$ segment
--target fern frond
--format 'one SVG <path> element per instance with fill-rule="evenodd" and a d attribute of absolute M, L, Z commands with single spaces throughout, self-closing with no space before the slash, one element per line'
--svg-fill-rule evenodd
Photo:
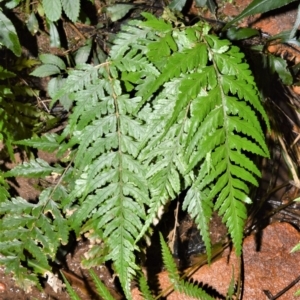
<path fill-rule="evenodd" d="M 257 185 L 256 176 L 260 176 L 259 170 L 247 155 L 247 151 L 263 156 L 268 156 L 268 151 L 257 113 L 263 117 L 268 127 L 267 117 L 259 98 L 252 74 L 244 60 L 244 54 L 229 42 L 208 34 L 208 30 L 205 26 L 171 31 L 170 26 L 163 26 L 163 29 L 150 37 L 154 40 L 147 43 L 147 49 L 145 56 L 160 69 L 160 75 L 152 82 L 144 83 L 144 88 L 136 93 L 143 97 L 142 104 L 150 102 L 151 117 L 144 120 L 148 127 L 141 145 L 139 159 L 149 166 L 147 176 L 150 182 L 151 200 L 147 219 L 139 237 L 143 235 L 161 206 L 170 199 L 174 199 L 180 190 L 191 185 L 191 179 L 194 180 L 193 190 L 183 205 L 190 212 L 198 212 L 193 215 L 209 249 L 209 239 L 207 223 L 212 211 L 211 201 L 218 196 L 215 207 L 221 213 L 231 235 L 235 235 L 234 242 L 238 253 L 241 248 L 243 222 L 246 216 L 244 204 L 252 202 L 247 195 L 249 190 L 245 182 Z M 147 21 L 139 25 L 156 29 L 162 21 L 147 16 Z M 158 45 L 162 46 L 166 58 L 164 63 L 155 59 L 154 52 Z M 229 185 L 232 189 L 225 194 L 221 189 Z M 220 209 L 222 201 L 232 201 L 225 205 L 226 209 Z M 181 168 L 177 169 L 176 161 L 180 161 Z M 241 201 L 242 205 L 236 203 Z M 233 214 L 233 218 L 228 217 Z"/>
<path fill-rule="evenodd" d="M 213 203 L 207 197 L 207 191 L 200 191 L 195 184 L 189 190 L 184 200 L 183 207 L 184 210 L 187 210 L 190 215 L 195 221 L 200 232 L 203 241 L 205 245 L 208 259 L 212 258 L 211 257 L 211 251 L 210 230 L 209 225 L 210 219 L 212 215 L 213 209 Z"/>
<path fill-rule="evenodd" d="M 68 294 L 72 300 L 81 300 L 77 293 L 75 291 L 70 284 L 64 275 L 62 271 L 61 274 L 63 278 Z"/>
<path fill-rule="evenodd" d="M 36 275 L 28 272 L 28 269 L 20 264 L 20 259 L 19 255 L 16 255 L 12 254 L 10 255 L 6 255 L 2 257 L 1 255 L 0 260 L 0 264 L 6 266 L 6 271 L 7 273 L 11 272 L 12 273 L 17 285 L 24 290 L 30 293 L 32 286 L 36 285 L 41 288 L 39 281 Z M 14 247 L 16 247 L 20 244 L 14 243 L 12 242 Z M 0 252 L 2 247 L 1 242 L 0 243 Z"/>
<path fill-rule="evenodd" d="M 110 300 L 114 300 L 113 296 L 111 294 L 108 290 L 107 288 L 98 277 L 92 269 L 89 272 L 90 275 L 92 279 L 95 284 L 97 291 L 102 298 L 103 296 L 103 299 Z"/>
<path fill-rule="evenodd" d="M 139 162 L 135 158 L 138 153 L 138 142 L 144 134 L 143 121 L 131 114 L 142 99 L 122 94 L 119 80 L 114 77 L 116 68 L 121 66 L 117 62 L 114 67 L 107 64 L 97 67 L 99 79 L 93 77 L 95 72 L 84 67 L 81 72 L 75 71 L 76 79 L 84 82 L 79 83 L 77 88 L 73 87 L 73 99 L 77 105 L 70 119 L 70 127 L 66 129 L 71 136 L 70 143 L 78 144 L 74 161 L 74 169 L 73 174 L 76 180 L 76 184 L 73 190 L 62 202 L 67 210 L 75 210 L 69 221 L 76 232 L 80 232 L 80 226 L 91 218 L 95 226 L 93 230 L 103 229 L 103 237 L 110 251 L 106 255 L 105 260 L 113 259 L 115 269 L 120 278 L 121 284 L 126 294 L 130 299 L 130 280 L 135 274 L 138 267 L 135 262 L 134 251 L 138 249 L 134 243 L 145 218 L 145 208 L 149 195 L 147 184 L 145 167 Z M 91 114 L 91 109 L 86 109 L 90 104 L 98 113 Z M 87 106 L 81 104 L 86 97 L 90 97 Z M 94 78 L 86 83 L 85 75 Z M 76 199 L 79 200 L 80 208 L 76 204 Z M 65 85 L 68 86 L 69 77 Z M 74 84 L 73 77 L 70 82 Z"/>
<path fill-rule="evenodd" d="M 21 140 L 16 142 L 14 144 L 27 146 L 40 149 L 45 151 L 50 152 L 57 150 L 59 147 L 58 135 L 53 133 L 46 133 L 48 134 L 45 134 L 41 137 L 33 137 L 30 139 Z"/>
<path fill-rule="evenodd" d="M 177 268 L 171 253 L 170 250 L 165 242 L 163 237 L 161 233 L 160 234 L 160 239 L 161 247 L 163 262 L 169 275 L 171 281 L 175 286 L 180 279 Z"/>
<path fill-rule="evenodd" d="M 157 215 L 158 211 L 169 201 L 177 196 L 181 190 L 188 186 L 191 182 L 191 174 L 185 175 L 186 163 L 183 158 L 181 151 L 182 148 L 181 141 L 184 134 L 185 120 L 185 111 L 182 111 L 177 122 L 173 124 L 167 133 L 165 133 L 166 125 L 172 116 L 169 112 L 173 112 L 176 97 L 178 90 L 178 81 L 173 81 L 165 84 L 165 88 L 158 96 L 153 105 L 154 112 L 152 118 L 145 120 L 148 124 L 148 131 L 145 133 L 142 145 L 146 145 L 140 154 L 139 159 L 147 166 L 148 170 L 146 177 L 148 178 L 151 196 L 147 213 L 147 218 L 145 224 L 142 228 L 138 237 L 141 238 L 145 233 Z"/>
<path fill-rule="evenodd" d="M 147 35 L 151 33 L 151 29 L 147 28 L 141 28 L 141 21 L 135 21 L 130 21 L 127 25 L 122 27 L 122 29 L 120 33 L 118 33 L 117 37 L 114 41 L 114 44 L 110 51 L 110 57 L 114 58 L 115 59 L 122 59 L 127 51 L 130 50 L 132 45 L 135 44 L 140 46 L 137 47 L 140 47 L 141 43 L 142 42 L 147 40 Z"/>
<path fill-rule="evenodd" d="M 4 257 L 0 259 L 0 262 L 5 264 L 9 271 L 12 271 L 18 284 L 28 289 L 30 285 L 36 284 L 38 281 L 36 274 L 31 274 L 22 266 L 27 263 L 29 253 L 33 262 L 36 261 L 38 265 L 45 269 L 50 269 L 48 259 L 54 260 L 57 250 L 61 243 L 66 244 L 68 240 L 68 236 L 69 232 L 67 222 L 56 203 L 51 197 L 52 189 L 49 188 L 43 191 L 40 196 L 39 202 L 35 204 L 29 202 L 19 197 L 4 201 L 0 205 L 0 214 L 2 217 L 0 221 L 0 252 Z M 10 259 L 14 259 L 12 264 Z"/>
<path fill-rule="evenodd" d="M 139 274 L 139 286 L 141 293 L 143 297 L 143 299 L 148 300 L 153 300 L 155 299 L 151 293 L 146 279 L 143 273 Z"/>
<path fill-rule="evenodd" d="M 160 241 L 162 249 L 162 252 L 163 262 L 168 272 L 168 277 L 169 275 L 170 280 L 174 287 L 174 289 L 188 296 L 193 297 L 197 299 L 201 299 L 210 300 L 214 299 L 206 293 L 206 292 L 196 285 L 194 285 L 191 283 L 186 282 L 180 279 L 175 262 L 174 261 L 171 253 L 161 234 L 160 235 Z"/>
<path fill-rule="evenodd" d="M 29 162 L 25 162 L 24 164 L 16 166 L 15 168 L 7 172 L 6 171 L 5 177 L 15 177 L 22 176 L 32 178 L 36 178 L 43 177 L 50 174 L 55 172 L 56 173 L 60 174 L 62 173 L 64 169 L 62 167 L 58 166 L 54 167 L 50 166 L 47 162 L 39 158 L 35 159 L 37 160 L 32 160 Z"/>
<path fill-rule="evenodd" d="M 11 160 L 14 160 L 13 147 L 13 143 L 17 140 L 31 137 L 33 133 L 35 126 L 38 126 L 38 121 L 39 113 L 31 104 L 25 103 L 20 102 L 16 100 L 14 91 L 16 87 L 4 85 L 2 84 L 1 79 L 12 77 L 16 75 L 8 71 L 4 74 L 2 69 L 0 70 L 0 86 L 0 140 L 4 142 L 10 156 Z M 24 92 L 24 88 L 19 87 L 20 91 Z"/>
<path fill-rule="evenodd" d="M 246 219 L 246 210 L 244 203 L 252 202 L 247 195 L 249 191 L 246 182 L 256 185 L 258 184 L 255 176 L 260 176 L 260 172 L 253 162 L 246 156 L 246 152 L 252 152 L 264 156 L 269 156 L 260 124 L 253 110 L 254 107 L 265 119 L 265 113 L 259 100 L 257 91 L 248 65 L 243 62 L 243 55 L 227 41 L 221 41 L 216 37 L 207 36 L 204 37 L 207 42 L 209 55 L 215 74 L 207 77 L 208 81 L 203 88 L 205 92 L 199 92 L 194 101 L 195 105 L 191 104 L 192 125 L 188 134 L 186 158 L 189 163 L 188 171 L 199 167 L 195 185 L 201 192 L 208 189 L 207 200 L 211 201 L 217 196 L 215 208 L 222 215 L 232 237 L 237 252 L 240 254 L 244 219 Z M 198 83 L 201 87 L 204 82 L 199 79 Z M 200 112 L 201 104 L 205 113 Z M 209 95 L 214 95 L 211 101 Z M 243 73 L 242 78 L 238 74 Z M 252 106 L 245 104 L 249 102 Z M 201 119 L 197 119 L 199 114 Z M 197 76 L 193 77 L 197 80 Z"/>
<path fill-rule="evenodd" d="M 188 282 L 180 281 L 178 285 L 177 286 L 177 290 L 182 293 L 190 297 L 192 297 L 196 299 L 211 300 L 216 299 L 212 297 L 203 290 L 197 286 L 197 284 L 190 283 Z"/>

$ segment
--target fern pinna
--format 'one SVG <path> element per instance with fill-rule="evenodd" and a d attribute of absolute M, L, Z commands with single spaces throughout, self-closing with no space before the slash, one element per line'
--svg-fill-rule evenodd
<path fill-rule="evenodd" d="M 218 210 L 227 226 L 237 253 L 241 253 L 244 222 L 247 216 L 245 204 L 252 202 L 249 198 L 249 184 L 256 185 L 260 172 L 248 155 L 250 153 L 268 157 L 268 152 L 259 120 L 260 117 L 268 124 L 267 116 L 261 104 L 253 77 L 243 55 L 237 47 L 211 34 L 207 24 L 199 23 L 190 27 L 178 26 L 158 18 L 144 12 L 145 21 L 133 21 L 124 26 L 116 38 L 107 61 L 97 66 L 84 64 L 69 72 L 69 76 L 54 100 L 67 93 L 74 105 L 68 124 L 61 136 L 51 135 L 22 143 L 38 147 L 54 140 L 61 154 L 68 150 L 72 159 L 64 185 L 59 205 L 68 220 L 68 224 L 77 234 L 83 233 L 95 242 L 83 263 L 88 267 L 111 259 L 126 296 L 130 298 L 130 282 L 138 269 L 134 253 L 139 250 L 137 242 L 143 237 L 157 216 L 159 209 L 183 190 L 187 190 L 183 206 L 191 215 L 197 224 L 210 255 L 211 250 L 208 224 L 213 210 Z"/>

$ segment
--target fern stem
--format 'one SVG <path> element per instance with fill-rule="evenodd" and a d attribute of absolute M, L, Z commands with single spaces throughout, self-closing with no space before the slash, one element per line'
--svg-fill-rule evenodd
<path fill-rule="evenodd" d="M 71 166 L 74 161 L 75 155 L 70 161 L 66 168 L 64 170 L 62 174 L 57 182 L 51 191 L 51 192 L 48 197 L 47 200 L 44 205 L 44 209 L 47 206 L 50 201 L 52 197 L 52 196 L 56 190 L 60 185 L 65 175 Z M 43 208 L 38 215 L 37 218 L 38 219 L 40 218 L 43 212 Z"/>

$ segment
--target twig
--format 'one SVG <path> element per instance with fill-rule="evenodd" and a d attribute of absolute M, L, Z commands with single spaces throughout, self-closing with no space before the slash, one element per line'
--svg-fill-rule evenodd
<path fill-rule="evenodd" d="M 263 290 L 263 291 L 268 298 L 270 300 L 275 300 L 281 296 L 285 293 L 291 288 L 300 280 L 300 276 L 299 276 L 294 280 L 287 286 L 282 290 L 280 292 L 273 296 L 270 291 L 266 290 Z"/>

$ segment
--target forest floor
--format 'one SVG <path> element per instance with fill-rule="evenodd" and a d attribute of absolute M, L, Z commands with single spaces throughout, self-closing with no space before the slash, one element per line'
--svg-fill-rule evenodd
<path fill-rule="evenodd" d="M 177 203 L 170 206 L 166 217 L 160 227 L 166 237 L 174 234 L 173 228 L 178 220 L 179 223 L 176 244 L 173 249 L 178 263 L 194 280 L 205 286 L 209 286 L 217 299 L 223 299 L 232 277 L 232 270 L 235 269 L 234 278 L 241 278 L 243 292 L 242 299 L 248 300 L 259 299 L 297 299 L 293 295 L 300 287 L 300 281 L 298 277 L 300 273 L 300 253 L 290 253 L 291 249 L 300 241 L 300 204 L 294 201 L 300 194 L 299 186 L 290 172 L 278 146 L 279 142 L 274 142 L 274 133 L 270 133 L 268 139 L 272 149 L 272 156 L 270 160 L 262 162 L 263 178 L 255 196 L 256 205 L 260 207 L 259 212 L 255 211 L 250 217 L 245 232 L 246 237 L 243 248 L 243 273 L 240 277 L 240 261 L 229 248 L 220 253 L 210 267 L 206 265 L 199 268 L 203 259 L 203 245 L 192 221 L 188 216 L 179 211 Z M 289 109 L 291 103 L 296 106 L 300 107 L 299 87 L 279 87 L 274 81 L 274 89 L 270 95 L 270 110 L 276 120 L 280 119 L 282 126 L 282 138 L 293 147 L 296 153 L 300 152 L 298 138 L 300 134 L 300 124 L 299 115 Z M 47 33 L 32 37 L 27 34 L 19 38 L 29 45 L 23 49 L 24 56 L 37 58 L 39 53 L 52 53 L 56 55 L 63 55 L 71 49 L 80 47 L 84 43 L 87 36 L 96 35 L 101 39 L 106 40 L 108 28 L 96 29 L 96 24 L 89 26 L 66 23 L 62 26 L 69 45 L 61 48 L 50 48 Z M 81 268 L 80 262 L 89 247 L 88 242 L 83 239 L 79 241 L 74 241 L 67 255 L 63 254 L 55 266 L 57 273 L 62 272 L 83 300 L 99 299 L 87 271 Z M 249 17 L 242 21 L 241 25 L 259 29 L 263 35 L 272 36 L 293 28 L 297 15 L 297 5 L 289 5 L 283 10 L 276 10 L 268 14 Z M 4 267 L 0 267 L 0 300 L 70 299 L 69 295 L 57 285 L 58 290 L 54 291 L 47 282 L 41 282 L 43 289 L 32 288 L 27 294 L 17 286 L 10 275 L 5 273 Z M 145 266 L 148 278 L 154 282 L 159 290 L 163 291 L 170 285 L 165 271 L 161 270 L 161 262 L 154 259 L 161 256 L 154 254 L 160 249 L 158 241 L 154 236 Z M 227 21 L 241 12 L 252 1 L 248 0 L 225 1 L 219 0 L 217 14 L 222 21 Z M 41 182 L 19 178 L 10 183 L 15 194 L 29 200 L 37 197 L 39 193 L 38 188 Z M 123 299 L 120 290 L 115 282 L 109 265 L 101 265 L 95 270 L 100 279 L 104 282 L 116 299 Z M 281 45 L 269 45 L 268 51 L 284 57 L 292 64 L 300 63 L 300 48 Z M 226 239 L 226 231 L 218 216 L 214 215 L 211 222 L 212 242 L 217 245 Z M 188 18 L 204 17 L 214 24 L 215 17 L 206 9 L 199 9 L 193 3 L 185 13 Z M 2 158 L 0 162 L 7 170 L 24 159 L 23 153 L 16 152 L 16 162 L 12 163 Z M 39 99 L 41 108 L 49 100 L 46 91 L 47 79 L 38 82 L 39 87 L 45 90 L 44 96 Z M 162 295 L 169 300 L 191 299 L 187 297 L 174 293 Z M 38 156 L 51 163 L 55 162 L 55 156 L 39 151 Z M 109 25 L 110 32 L 118 32 L 123 20 Z M 134 300 L 140 299 L 137 290 L 133 285 Z M 104 15 L 98 15 L 96 10 L 95 18 L 103 22 Z M 100 5 L 100 1 L 95 1 L 96 5 Z M 295 159 L 300 162 L 300 155 Z M 156 15 L 163 11 L 158 9 Z"/>

